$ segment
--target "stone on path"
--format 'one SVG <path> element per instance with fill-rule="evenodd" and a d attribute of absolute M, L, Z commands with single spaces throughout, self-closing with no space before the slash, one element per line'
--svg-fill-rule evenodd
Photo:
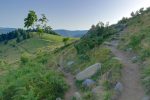
<path fill-rule="evenodd" d="M 93 65 L 80 72 L 76 75 L 76 79 L 79 80 L 84 80 L 91 77 L 96 74 L 99 69 L 100 71 L 101 65 L 100 63 L 97 63 Z"/>

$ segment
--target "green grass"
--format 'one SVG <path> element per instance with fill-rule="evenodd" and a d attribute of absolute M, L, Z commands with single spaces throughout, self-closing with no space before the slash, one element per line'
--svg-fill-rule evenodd
<path fill-rule="evenodd" d="M 32 55 L 38 52 L 43 51 L 51 51 L 64 45 L 64 43 L 62 41 L 64 37 L 55 35 L 47 34 L 45 34 L 41 37 L 43 38 L 39 38 L 36 33 L 32 33 L 34 34 L 34 37 L 23 41 L 19 43 L 16 43 L 15 39 L 8 42 L 9 43 L 5 45 L 4 43 L 0 43 L 0 58 L 10 64 L 15 62 L 19 60 L 21 55 L 21 53 L 27 52 L 28 53 Z M 78 39 L 70 38 L 71 39 L 67 42 L 70 43 L 74 41 Z"/>

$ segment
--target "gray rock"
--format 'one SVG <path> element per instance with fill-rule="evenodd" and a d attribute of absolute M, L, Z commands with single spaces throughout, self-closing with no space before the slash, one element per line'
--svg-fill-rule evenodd
<path fill-rule="evenodd" d="M 82 100 L 82 98 L 79 92 L 75 92 L 73 98 L 73 100 Z"/>
<path fill-rule="evenodd" d="M 96 74 L 99 69 L 100 71 L 101 65 L 100 63 L 97 63 L 87 68 L 81 72 L 76 75 L 76 79 L 79 80 L 84 80 L 91 77 L 92 76 Z"/>
<path fill-rule="evenodd" d="M 56 98 L 56 100 L 63 100 L 60 98 Z"/>
<path fill-rule="evenodd" d="M 121 58 L 117 57 L 116 57 L 111 58 L 117 60 L 121 61 Z"/>
<path fill-rule="evenodd" d="M 118 92 L 122 92 L 123 91 L 123 87 L 122 83 L 118 82 L 115 87 L 114 89 Z"/>
<path fill-rule="evenodd" d="M 139 57 L 137 56 L 135 56 L 131 58 L 131 61 L 134 63 L 138 61 Z"/>
<path fill-rule="evenodd" d="M 83 81 L 82 85 L 87 88 L 92 88 L 90 87 L 94 86 L 95 82 L 91 79 L 87 79 Z"/>
<path fill-rule="evenodd" d="M 149 96 L 145 96 L 142 100 L 150 100 L 150 97 Z"/>
<path fill-rule="evenodd" d="M 109 42 L 104 42 L 104 45 L 110 46 L 113 45 Z"/>
<path fill-rule="evenodd" d="M 105 92 L 101 86 L 98 86 L 94 88 L 93 87 L 92 92 L 97 99 L 98 100 L 104 100 L 99 98 L 102 98 Z"/>
<path fill-rule="evenodd" d="M 67 66 L 70 66 L 74 64 L 74 61 L 69 61 L 67 64 Z"/>
<path fill-rule="evenodd" d="M 127 48 L 126 51 L 128 51 L 128 52 L 132 51 L 132 48 Z"/>

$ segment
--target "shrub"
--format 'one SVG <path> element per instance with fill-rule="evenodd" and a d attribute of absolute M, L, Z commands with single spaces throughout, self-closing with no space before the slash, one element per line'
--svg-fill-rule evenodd
<path fill-rule="evenodd" d="M 0 99 L 3 100 L 44 100 L 42 99 L 49 100 L 54 100 L 58 97 L 63 97 L 64 94 L 68 87 L 62 76 L 61 76 L 56 72 L 52 70 L 48 70 L 43 66 L 41 64 L 35 63 L 28 63 L 21 67 L 16 70 L 10 71 L 9 73 L 2 77 L 0 77 L 1 81 L 0 82 Z"/>
<path fill-rule="evenodd" d="M 111 94 L 112 96 L 111 92 L 108 91 L 107 90 L 103 96 L 103 100 L 111 100 Z"/>
<path fill-rule="evenodd" d="M 22 54 L 20 59 L 22 64 L 24 64 L 28 62 L 30 59 L 31 61 L 31 55 L 27 53 L 24 53 Z"/>

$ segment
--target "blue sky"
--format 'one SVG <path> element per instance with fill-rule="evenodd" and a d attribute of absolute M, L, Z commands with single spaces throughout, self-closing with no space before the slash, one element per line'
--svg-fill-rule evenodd
<path fill-rule="evenodd" d="M 137 10 L 142 7 L 146 7 L 150 6 L 150 0 L 0 0 L 0 27 L 12 27 L 19 28 L 24 26 L 24 18 L 26 17 L 29 10 L 35 10 L 38 15 L 42 14 L 43 13 L 46 15 L 49 20 L 49 25 L 54 29 L 64 29 L 77 30 L 88 29 L 90 28 L 92 24 L 96 24 L 100 21 L 106 22 L 110 21 L 110 24 L 115 23 L 124 16 L 125 16 L 129 17 L 131 12 Z"/>

